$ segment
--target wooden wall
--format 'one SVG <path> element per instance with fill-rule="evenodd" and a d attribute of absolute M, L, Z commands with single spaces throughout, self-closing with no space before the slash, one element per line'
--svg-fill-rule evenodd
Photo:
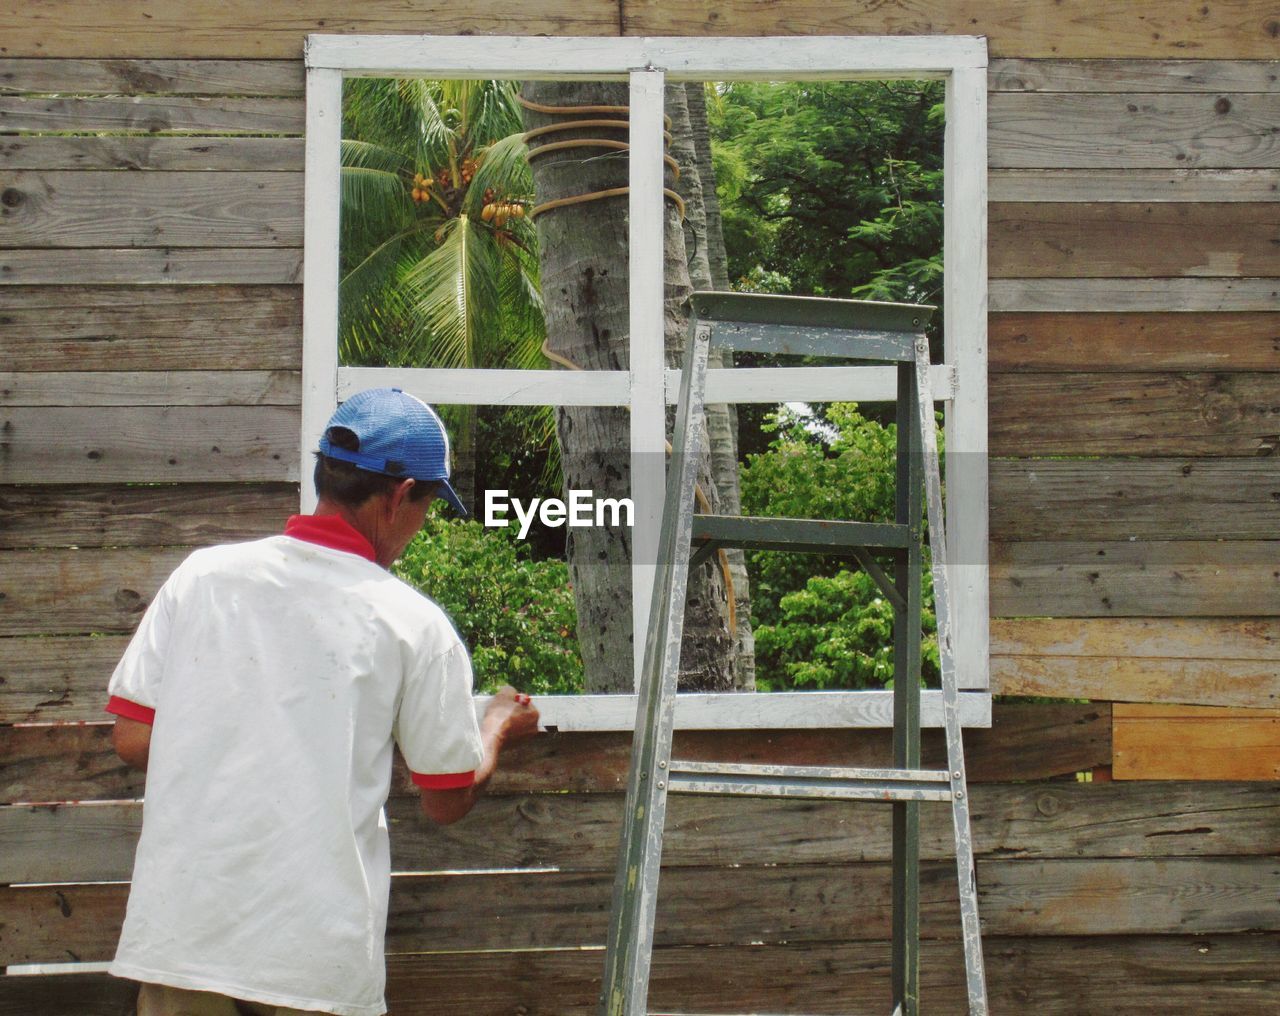
<path fill-rule="evenodd" d="M 449 5 L 432 2 L 157 2 L 25 0 L 0 7 L 0 723 L 0 802 L 84 801 L 0 806 L 0 965 L 109 958 L 125 894 L 129 870 L 142 782 L 113 759 L 101 711 L 106 677 L 156 585 L 191 546 L 275 531 L 296 502 L 301 299 L 303 39 L 311 31 L 555 34 L 987 34 L 990 42 L 990 294 L 993 685 L 998 693 L 1092 700 L 1079 704 L 998 703 L 995 729 L 969 736 L 981 896 L 995 1012 L 1091 1013 L 1115 1011 L 1262 1013 L 1274 1004 L 1280 925 L 1275 856 L 1280 808 L 1276 779 L 1276 715 L 1255 711 L 1231 728 L 1219 710 L 1280 705 L 1280 328 L 1280 44 L 1280 9 L 1258 0 L 1039 3 L 1032 0 L 663 4 L 648 0 Z M 397 876 L 388 938 L 393 1013 L 589 1013 L 598 981 L 626 740 L 606 735 L 557 736 L 523 748 L 475 816 L 449 831 L 425 830 L 401 795 L 391 805 L 398 870 L 471 873 Z M 868 807 L 676 800 L 656 958 L 654 1004 L 687 1011 L 884 1012 L 887 1008 L 887 812 Z M 960 1012 L 963 986 L 944 821 L 926 824 L 925 987 L 929 1012 Z M 0 1014 L 116 1014 L 128 1005 L 128 988 L 94 972 L 0 978 Z M 825 733 L 686 737 L 691 755 L 857 762 L 888 757 L 882 734 Z M 1075 782 L 1076 772 L 1107 773 L 1162 781 Z"/>

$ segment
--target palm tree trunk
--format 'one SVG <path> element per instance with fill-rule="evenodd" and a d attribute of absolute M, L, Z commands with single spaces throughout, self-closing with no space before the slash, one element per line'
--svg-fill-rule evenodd
<path fill-rule="evenodd" d="M 585 369 L 629 369 L 629 237 L 626 195 L 560 206 L 537 217 L 549 350 Z M 569 530 L 567 550 L 579 617 L 578 626 L 588 691 L 632 691 L 631 542 L 629 530 L 593 527 Z M 623 409 L 563 407 L 556 414 L 566 488 L 591 490 L 603 498 L 628 496 L 630 483 L 629 421 Z M 727 691 L 734 686 L 732 642 L 725 619 L 726 597 L 718 576 L 706 566 L 690 575 L 680 687 Z M 539 204 L 627 185 L 627 154 L 583 146 L 556 151 L 532 161 L 536 198 Z M 665 295 L 667 363 L 677 364 L 687 325 L 688 271 L 678 214 L 668 205 L 666 222 Z M 559 107 L 586 105 L 626 106 L 630 98 L 626 84 L 586 82 L 526 82 L 522 94 L 533 103 Z M 627 130 L 595 126 L 535 139 L 534 144 L 591 137 L 625 141 Z M 620 115 L 525 112 L 525 124 L 529 129 L 568 119 L 627 119 Z"/>

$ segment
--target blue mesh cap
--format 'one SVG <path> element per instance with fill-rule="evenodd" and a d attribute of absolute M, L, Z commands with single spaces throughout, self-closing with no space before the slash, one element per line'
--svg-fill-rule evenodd
<path fill-rule="evenodd" d="M 371 472 L 438 484 L 440 495 L 462 516 L 469 514 L 448 481 L 451 472 L 449 439 L 441 420 L 429 405 L 397 388 L 378 388 L 361 391 L 342 403 L 329 420 L 319 443 L 320 454 L 349 463 Z M 358 451 L 349 451 L 329 441 L 329 430 L 338 427 L 352 431 L 358 440 Z"/>

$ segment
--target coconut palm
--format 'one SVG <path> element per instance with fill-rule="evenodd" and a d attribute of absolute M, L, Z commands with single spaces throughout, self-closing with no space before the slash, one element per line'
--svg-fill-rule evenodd
<path fill-rule="evenodd" d="M 544 336 L 535 233 L 526 214 L 533 193 L 515 87 L 511 82 L 353 79 L 345 87 L 342 156 L 341 274 L 339 296 L 339 343 L 344 363 L 363 365 L 458 367 L 545 367 L 540 350 Z M 468 497 L 474 486 L 475 410 L 468 406 L 455 416 L 458 481 Z"/>

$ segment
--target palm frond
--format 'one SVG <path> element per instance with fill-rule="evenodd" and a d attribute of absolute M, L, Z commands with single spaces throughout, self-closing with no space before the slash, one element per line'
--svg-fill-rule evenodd
<path fill-rule="evenodd" d="M 500 197 L 528 199 L 533 194 L 532 176 L 527 159 L 527 148 L 522 133 L 513 133 L 496 140 L 481 151 L 482 158 L 473 178 L 467 197 L 466 209 L 469 214 L 479 217 L 483 204 L 483 194 L 490 188 Z"/>

